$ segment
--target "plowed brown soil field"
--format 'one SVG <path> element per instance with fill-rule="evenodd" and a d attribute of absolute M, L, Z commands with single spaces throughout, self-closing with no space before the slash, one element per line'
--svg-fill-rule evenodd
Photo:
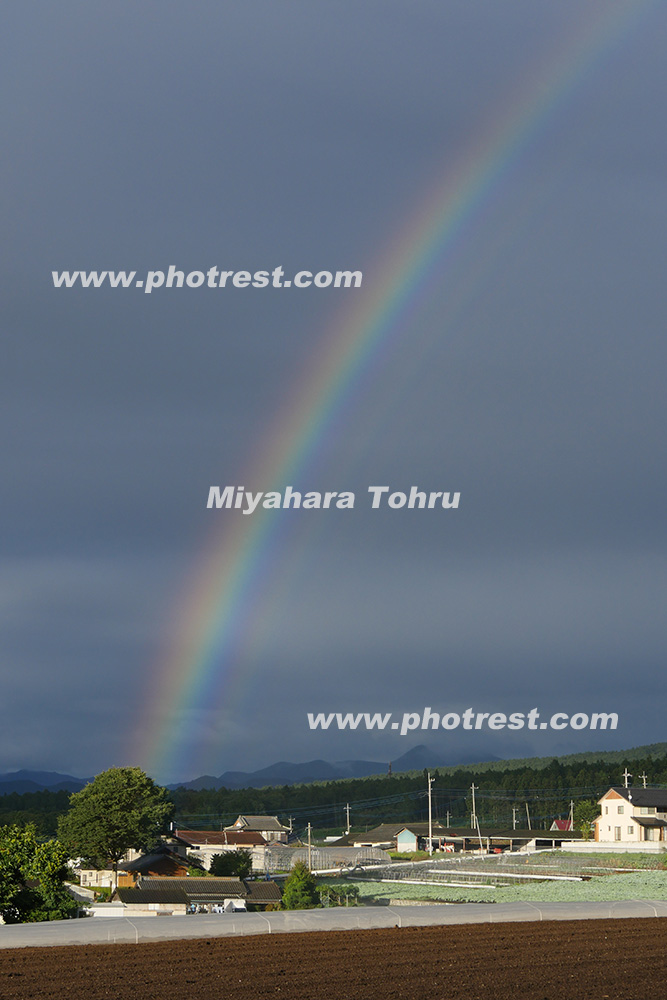
<path fill-rule="evenodd" d="M 115 1000 L 187 1000 L 191 997 L 311 1000 L 379 1000 L 386 998 L 457 1000 L 561 1000 L 567 996 L 582 1000 L 642 1000 L 665 995 L 667 976 L 667 919 L 573 921 L 294 934 L 126 945 L 18 949 L 0 951 L 0 998 Z"/>

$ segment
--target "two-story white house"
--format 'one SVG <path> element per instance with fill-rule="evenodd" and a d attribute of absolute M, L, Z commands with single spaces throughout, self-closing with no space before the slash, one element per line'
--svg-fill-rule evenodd
<path fill-rule="evenodd" d="M 595 841 L 606 848 L 615 848 L 622 850 L 660 851 L 667 850 L 667 790 L 630 787 L 611 787 L 599 801 L 601 814 L 595 821 Z"/>

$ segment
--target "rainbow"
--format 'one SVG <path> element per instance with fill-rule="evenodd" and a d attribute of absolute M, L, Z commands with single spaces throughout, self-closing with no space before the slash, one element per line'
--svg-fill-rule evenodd
<path fill-rule="evenodd" d="M 504 101 L 503 110 L 485 123 L 454 166 L 450 163 L 392 242 L 389 252 L 375 264 L 370 281 L 366 274 L 361 291 L 347 292 L 352 304 L 320 339 L 320 347 L 286 397 L 293 401 L 279 414 L 239 483 L 262 491 L 296 484 L 331 430 L 335 418 L 366 376 L 379 349 L 401 333 L 408 310 L 423 298 L 445 255 L 453 253 L 462 231 L 484 208 L 553 113 L 656 3 L 645 0 L 641 3 L 607 3 L 578 22 L 572 35 L 558 44 L 550 57 L 522 81 L 520 91 Z M 251 624 L 264 577 L 271 570 L 285 519 L 261 508 L 250 516 L 227 516 L 222 534 L 213 538 L 194 566 L 167 650 L 150 675 L 150 717 L 137 723 L 133 757 L 152 774 L 170 775 L 194 766 L 204 746 L 214 745 L 220 734 L 207 733 L 201 710 L 219 704 L 222 692 L 229 694 L 234 682 L 238 653 Z"/>

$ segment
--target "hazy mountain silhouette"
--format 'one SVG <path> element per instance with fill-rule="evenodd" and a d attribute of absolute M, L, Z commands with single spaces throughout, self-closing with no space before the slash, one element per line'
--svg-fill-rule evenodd
<path fill-rule="evenodd" d="M 70 775 L 47 771 L 36 771 L 21 769 L 17 771 L 0 774 L 0 794 L 35 792 L 44 790 L 55 791 L 65 790 L 71 792 L 77 791 L 84 787 L 91 779 L 81 779 Z"/>
<path fill-rule="evenodd" d="M 359 778 L 374 775 L 383 775 L 388 772 L 389 762 L 354 760 L 331 762 L 318 759 L 303 763 L 281 761 L 252 772 L 228 771 L 218 776 L 204 775 L 190 781 L 167 786 L 171 788 L 183 787 L 188 789 L 221 788 L 238 789 L 242 788 L 287 785 L 350 778 Z M 446 759 L 439 754 L 423 745 L 418 745 L 391 762 L 392 773 L 442 766 L 478 762 L 479 755 L 459 755 Z M 484 761 L 499 759 L 486 755 Z"/>

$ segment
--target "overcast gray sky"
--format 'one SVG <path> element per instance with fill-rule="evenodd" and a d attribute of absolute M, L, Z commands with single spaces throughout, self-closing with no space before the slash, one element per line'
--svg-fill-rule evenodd
<path fill-rule="evenodd" d="M 4 125 L 3 351 L 0 371 L 3 454 L 0 591 L 3 688 L 0 731 L 0 772 L 31 766 L 88 775 L 114 764 L 140 764 L 165 781 L 263 766 L 279 759 L 395 759 L 416 743 L 428 742 L 442 759 L 555 753 L 630 746 L 664 739 L 665 594 L 665 234 L 667 230 L 666 7 L 642 1 L 619 27 L 615 0 L 372 0 L 62 3 L 7 1 L 2 10 Z M 239 512 L 205 510 L 209 485 L 237 484 L 268 492 L 284 482 L 243 482 L 286 412 L 316 371 L 360 295 L 388 294 L 398 281 L 381 264 L 439 185 L 461 185 L 460 164 L 480 165 L 480 148 L 530 97 L 552 65 L 553 91 L 501 155 L 456 237 L 447 243 L 396 323 L 388 323 L 299 470 L 295 489 L 355 491 L 352 511 L 277 512 L 232 630 L 202 666 L 184 657 L 183 676 L 206 675 L 199 694 L 174 688 L 168 674 L 206 550 L 228 546 L 250 520 Z M 315 733 L 307 730 L 306 711 L 414 711 L 427 705 L 442 711 L 619 712 L 617 733 Z M 54 289 L 51 270 L 166 270 L 171 263 L 182 269 L 362 269 L 362 290 Z M 462 492 L 457 511 L 370 510 L 366 490 L 371 484 Z"/>

